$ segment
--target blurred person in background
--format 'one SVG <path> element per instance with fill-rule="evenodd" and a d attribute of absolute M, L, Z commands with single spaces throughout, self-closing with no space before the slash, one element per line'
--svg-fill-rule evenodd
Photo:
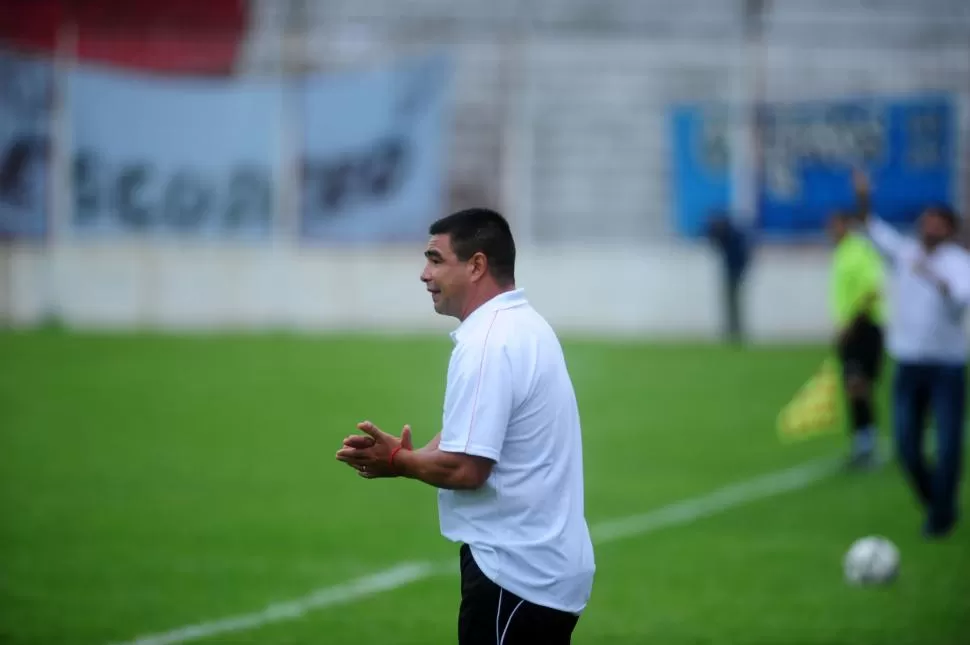
<path fill-rule="evenodd" d="M 958 231 L 957 215 L 947 206 L 937 206 L 926 208 L 918 220 L 918 239 L 908 238 L 870 212 L 870 188 L 867 176 L 856 172 L 854 180 L 859 212 L 870 238 L 889 264 L 890 307 L 888 318 L 888 350 L 896 364 L 892 393 L 895 437 L 898 456 L 916 493 L 926 512 L 924 535 L 932 538 L 945 536 L 952 531 L 958 520 L 958 492 L 961 475 L 965 429 L 967 356 L 968 346 L 962 319 L 970 303 L 970 253 L 956 242 Z M 923 453 L 923 442 L 928 416 L 932 410 L 936 429 L 936 459 L 933 467 L 928 464 Z"/>
<path fill-rule="evenodd" d="M 708 238 L 721 254 L 723 278 L 722 285 L 722 296 L 724 316 L 724 337 L 727 342 L 740 343 L 744 340 L 744 326 L 742 316 L 742 290 L 751 255 L 750 241 L 747 235 L 732 219 L 727 212 L 715 212 L 709 221 L 707 229 Z"/>
<path fill-rule="evenodd" d="M 881 258 L 871 242 L 863 235 L 853 229 L 854 217 L 849 213 L 840 211 L 834 214 L 829 220 L 829 232 L 835 246 L 831 276 L 830 305 L 837 330 L 835 346 L 842 366 L 843 385 L 851 420 L 852 443 L 849 462 L 851 467 L 867 467 L 875 464 L 877 432 L 874 408 L 874 390 L 882 369 L 884 350 L 884 335 L 883 331 L 885 312 L 882 291 L 883 274 Z"/>

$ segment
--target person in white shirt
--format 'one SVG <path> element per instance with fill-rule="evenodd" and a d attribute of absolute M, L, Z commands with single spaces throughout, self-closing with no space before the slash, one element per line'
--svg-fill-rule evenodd
<path fill-rule="evenodd" d="M 962 467 L 966 404 L 966 380 L 968 345 L 964 324 L 964 315 L 970 303 L 970 254 L 957 243 L 958 219 L 954 212 L 943 206 L 927 208 L 919 219 L 919 240 L 905 237 L 884 221 L 869 214 L 869 187 L 867 178 L 857 173 L 855 183 L 860 212 L 870 239 L 888 262 L 889 301 L 891 305 L 888 321 L 888 351 L 896 363 L 893 391 L 894 434 L 899 457 L 918 496 L 927 511 L 924 533 L 927 537 L 941 537 L 951 533 L 958 519 L 958 493 Z M 935 466 L 928 466 L 923 454 L 923 439 L 930 410 L 935 420 L 937 456 Z"/>
<path fill-rule="evenodd" d="M 514 279 L 515 245 L 508 223 L 499 213 L 485 209 L 470 209 L 447 216 L 432 225 L 422 277 L 437 312 L 462 321 L 451 336 L 455 345 L 449 362 L 441 432 L 423 449 L 413 450 L 410 427 L 404 426 L 400 439 L 382 431 L 367 420 L 357 427 L 366 434 L 347 437 L 336 458 L 355 468 L 364 478 L 411 477 L 437 488 L 441 534 L 460 546 L 461 596 L 458 623 L 459 645 L 567 644 L 591 594 L 595 569 L 593 548 L 584 512 L 584 485 L 581 426 L 576 398 L 558 338 L 547 322 L 531 306 Z"/>

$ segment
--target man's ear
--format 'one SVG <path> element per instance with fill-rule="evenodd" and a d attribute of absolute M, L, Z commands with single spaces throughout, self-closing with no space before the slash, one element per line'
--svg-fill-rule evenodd
<path fill-rule="evenodd" d="M 471 276 L 472 281 L 477 281 L 486 275 L 488 271 L 488 262 L 486 256 L 481 252 L 477 252 L 469 259 L 468 264 L 470 268 Z"/>

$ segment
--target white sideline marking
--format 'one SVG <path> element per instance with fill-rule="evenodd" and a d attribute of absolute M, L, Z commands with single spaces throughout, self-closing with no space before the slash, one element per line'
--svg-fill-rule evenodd
<path fill-rule="evenodd" d="M 295 600 L 269 605 L 261 611 L 233 616 L 218 620 L 186 626 L 163 633 L 139 637 L 123 645 L 171 645 L 223 634 L 255 629 L 272 623 L 299 618 L 311 610 L 347 603 L 382 592 L 399 588 L 433 575 L 434 569 L 430 562 L 418 563 L 403 563 L 378 573 L 334 586 L 319 589 Z"/>
<path fill-rule="evenodd" d="M 642 514 L 602 522 L 590 528 L 595 543 L 605 543 L 630 537 L 642 535 L 667 527 L 685 524 L 732 509 L 745 504 L 804 488 L 835 473 L 840 462 L 829 459 L 813 462 L 725 487 L 704 495 L 679 502 Z"/>
<path fill-rule="evenodd" d="M 174 645 L 217 635 L 256 629 L 269 624 L 299 618 L 311 611 L 348 603 L 386 591 L 394 590 L 433 576 L 459 572 L 455 563 L 416 562 L 400 564 L 384 571 L 338 585 L 319 589 L 303 597 L 269 606 L 259 611 L 178 628 L 164 633 L 142 636 L 119 645 Z M 602 522 L 591 527 L 591 534 L 597 544 L 648 534 L 661 529 L 684 524 L 715 515 L 745 504 L 804 488 L 835 473 L 838 462 L 827 458 L 718 489 L 710 493 L 685 500 L 641 514 Z"/>

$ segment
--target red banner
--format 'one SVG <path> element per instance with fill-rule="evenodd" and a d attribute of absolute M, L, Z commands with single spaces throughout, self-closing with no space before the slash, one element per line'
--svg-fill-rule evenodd
<path fill-rule="evenodd" d="M 232 73 L 247 28 L 248 4 L 246 0 L 3 0 L 0 15 L 0 43 L 27 50 L 53 52 L 58 46 L 59 39 L 69 32 L 65 27 L 73 26 L 76 40 L 75 49 L 78 59 L 160 73 L 221 75 Z"/>

